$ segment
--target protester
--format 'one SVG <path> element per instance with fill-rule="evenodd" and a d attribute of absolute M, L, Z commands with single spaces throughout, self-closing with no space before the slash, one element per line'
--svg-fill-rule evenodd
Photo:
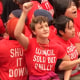
<path fill-rule="evenodd" d="M 24 27 L 25 23 L 26 16 L 28 12 L 32 7 L 33 4 L 30 2 L 23 4 L 23 11 L 19 20 L 16 26 L 14 34 L 16 38 L 19 42 L 27 51 L 25 55 L 26 59 L 26 62 L 28 70 L 29 76 L 29 80 L 38 80 L 42 79 L 40 80 L 45 79 L 43 80 L 52 79 L 59 80 L 58 76 L 56 75 L 54 71 L 55 67 L 56 61 L 58 58 L 63 58 L 63 60 L 67 60 L 67 58 L 69 59 L 65 52 L 64 53 L 64 49 L 59 45 L 58 45 L 52 41 L 48 39 L 49 33 L 48 19 L 46 17 L 42 16 L 38 16 L 32 19 L 32 21 L 30 25 L 31 28 L 33 33 L 35 36 L 34 38 L 30 39 L 23 34 L 22 31 Z"/>
<path fill-rule="evenodd" d="M 30 31 L 31 33 L 30 25 L 32 18 L 33 15 L 35 10 L 40 9 L 44 9 L 48 11 L 53 15 L 54 13 L 52 5 L 50 4 L 48 0 L 14 0 L 19 6 L 20 4 L 21 10 L 22 8 L 22 4 L 25 2 L 32 2 L 33 4 L 33 5 L 32 9 L 28 12 L 27 16 L 27 20 L 26 24 L 28 27 L 28 28 Z"/>
<path fill-rule="evenodd" d="M 48 17 L 48 21 L 50 32 L 49 37 L 51 40 L 54 36 L 55 38 L 56 32 L 57 32 L 55 27 L 53 25 L 52 26 L 53 18 L 49 11 L 42 9 L 38 9 L 34 11 L 34 16 L 33 14 L 34 17 L 39 16 L 43 16 Z"/>
<path fill-rule="evenodd" d="M 4 39 L 0 41 L 0 45 L 1 43 L 0 48 L 0 79 L 3 80 L 27 80 L 27 71 L 25 62 L 24 53 L 24 49 L 23 48 L 18 42 L 15 38 L 14 35 L 14 30 L 16 26 L 18 19 L 16 18 L 12 18 L 14 19 L 9 20 L 7 24 L 7 29 L 9 36 L 10 37 L 7 37 Z M 23 32 L 24 34 L 24 31 Z"/>
<path fill-rule="evenodd" d="M 63 46 L 63 47 L 67 53 L 68 56 L 69 54 L 71 61 L 78 59 L 78 52 L 74 44 L 71 44 L 73 43 L 69 40 L 75 36 L 75 29 L 73 24 L 73 20 L 69 19 L 71 18 L 66 18 L 68 17 L 61 15 L 63 16 L 59 16 L 55 21 L 55 26 L 57 30 L 57 35 L 54 39 L 56 42 Z M 73 68 L 72 75 L 73 73 L 73 71 L 77 69 L 77 65 L 74 67 Z M 59 74 L 61 76 L 63 76 L 60 71 Z M 68 66 L 68 68 L 69 68 L 69 67 Z M 61 78 L 61 80 L 62 80 L 62 79 Z"/>
<path fill-rule="evenodd" d="M 54 17 L 55 19 L 62 15 L 64 15 L 74 20 L 75 17 L 76 19 L 77 15 L 77 9 L 75 4 L 73 0 L 53 0 L 54 10 Z M 79 44 L 80 46 L 80 40 L 77 34 L 78 30 L 77 32 L 77 27 L 74 23 L 75 31 L 75 37 L 71 39 L 71 43 L 72 41 L 73 45 L 74 43 L 78 51 L 78 53 L 80 53 L 80 49 Z M 79 74 L 79 70 L 77 71 L 75 71 L 74 74 L 71 74 L 75 76 Z M 65 3 L 66 3 L 66 4 L 65 5 Z M 59 7 L 59 8 L 58 9 L 58 7 Z"/>

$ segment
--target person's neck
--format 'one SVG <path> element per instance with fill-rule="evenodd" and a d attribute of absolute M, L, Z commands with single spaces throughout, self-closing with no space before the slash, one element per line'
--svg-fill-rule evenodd
<path fill-rule="evenodd" d="M 37 38 L 37 42 L 40 44 L 48 44 L 49 43 L 49 39 L 47 38 Z"/>
<path fill-rule="evenodd" d="M 61 36 L 57 35 L 63 39 L 63 40 L 67 41 L 70 40 L 64 37 L 65 36 Z"/>
<path fill-rule="evenodd" d="M 66 41 L 70 40 L 64 37 L 61 38 L 64 39 Z"/>

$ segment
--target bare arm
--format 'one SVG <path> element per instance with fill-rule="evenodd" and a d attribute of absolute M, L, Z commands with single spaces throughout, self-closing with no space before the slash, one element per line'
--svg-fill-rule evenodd
<path fill-rule="evenodd" d="M 62 61 L 60 63 L 59 68 L 58 66 L 59 70 L 67 70 L 66 67 L 67 69 L 67 64 L 70 60 L 70 57 L 66 54 L 62 59 Z"/>
<path fill-rule="evenodd" d="M 71 75 L 72 70 L 66 70 L 64 73 L 64 80 L 69 80 Z"/>
<path fill-rule="evenodd" d="M 62 61 L 60 65 L 59 66 L 59 70 L 67 70 L 71 69 L 78 64 L 80 64 L 80 57 L 79 59 L 71 61 Z"/>
<path fill-rule="evenodd" d="M 67 55 L 65 55 L 62 62 L 61 63 L 59 67 L 60 70 L 64 70 L 66 71 L 64 71 L 64 80 L 69 80 L 70 78 L 71 73 L 72 71 L 72 67 L 71 69 L 67 69 L 67 70 L 64 69 L 68 68 L 67 67 L 66 61 L 67 63 L 72 61 L 70 61 L 70 57 Z M 64 63 L 66 64 L 61 64 Z"/>
<path fill-rule="evenodd" d="M 14 34 L 15 37 L 24 48 L 27 49 L 28 43 L 29 45 L 29 41 L 28 37 L 27 37 L 22 33 L 24 28 L 26 18 L 27 14 L 32 7 L 32 3 L 30 2 L 26 2 L 28 3 L 24 3 L 23 6 L 23 10 L 19 20 L 17 24 L 15 29 Z"/>
<path fill-rule="evenodd" d="M 64 80 L 69 80 L 71 74 L 72 68 L 78 64 L 80 64 L 80 58 L 76 60 L 70 61 L 70 60 L 68 56 L 65 56 L 63 59 L 63 60 L 59 66 L 59 68 L 58 66 L 59 70 L 65 70 L 64 75 Z"/>
<path fill-rule="evenodd" d="M 69 80 L 71 73 L 72 70 L 70 69 L 65 70 L 66 67 L 66 62 L 70 61 L 70 57 L 67 55 L 66 54 L 62 60 L 60 58 L 57 62 L 56 69 L 57 69 L 59 65 L 59 70 L 64 70 L 63 73 L 64 71 L 64 78 L 63 76 L 64 80 Z M 63 62 L 65 61 L 65 65 L 60 63 L 64 63 Z M 63 75 L 62 73 L 61 75 Z M 58 73 L 58 72 L 57 71 L 57 73 Z"/>

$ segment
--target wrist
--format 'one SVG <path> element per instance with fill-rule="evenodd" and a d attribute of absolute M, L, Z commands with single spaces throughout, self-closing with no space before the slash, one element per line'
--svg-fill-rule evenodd
<path fill-rule="evenodd" d="M 21 15 L 25 17 L 26 18 L 27 17 L 27 13 L 23 11 Z"/>

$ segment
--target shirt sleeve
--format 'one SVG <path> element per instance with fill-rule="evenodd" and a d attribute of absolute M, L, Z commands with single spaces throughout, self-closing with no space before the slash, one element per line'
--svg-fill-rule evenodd
<path fill-rule="evenodd" d="M 57 57 L 58 59 L 62 59 L 66 54 L 66 52 L 64 48 L 60 45 L 58 45 L 57 48 Z"/>

